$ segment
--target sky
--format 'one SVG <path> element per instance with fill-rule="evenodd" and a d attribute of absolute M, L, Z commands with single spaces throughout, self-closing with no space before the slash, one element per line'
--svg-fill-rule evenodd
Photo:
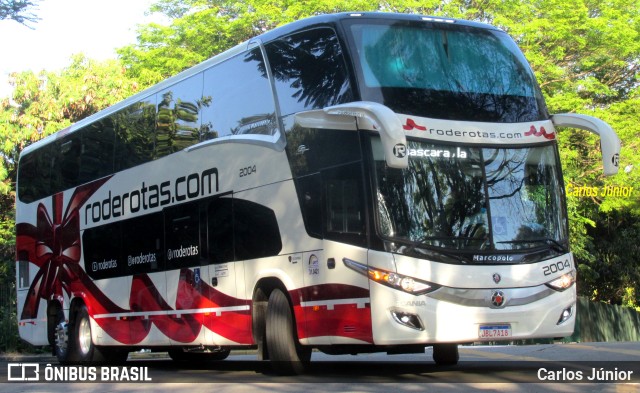
<path fill-rule="evenodd" d="M 32 29 L 10 20 L 0 20 L 0 98 L 10 96 L 11 89 L 7 82 L 9 73 L 30 70 L 37 72 L 42 70 L 55 71 L 69 65 L 72 54 L 83 53 L 92 59 L 104 60 L 116 57 L 115 49 L 136 42 L 136 25 L 150 22 L 159 17 L 144 15 L 154 0 L 40 0 L 36 14 L 41 20 L 31 25 Z"/>

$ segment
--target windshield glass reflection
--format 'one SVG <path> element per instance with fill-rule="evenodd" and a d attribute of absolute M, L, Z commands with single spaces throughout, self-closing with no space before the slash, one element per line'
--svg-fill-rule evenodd
<path fill-rule="evenodd" d="M 407 169 L 394 169 L 386 167 L 379 138 L 371 138 L 375 172 L 379 231 L 386 238 L 412 247 L 431 247 L 474 252 L 504 250 L 513 251 L 545 247 L 562 250 L 567 237 L 566 220 L 562 209 L 561 184 L 558 165 L 553 145 L 525 148 L 487 148 L 451 145 L 412 141 L 408 141 L 409 165 Z"/>
<path fill-rule="evenodd" d="M 517 46 L 507 34 L 501 31 L 464 26 L 421 23 L 370 21 L 350 22 L 349 30 L 362 99 L 381 103 L 400 113 L 442 119 L 495 122 L 519 122 L 541 120 L 548 117 L 543 99 L 529 65 Z"/>

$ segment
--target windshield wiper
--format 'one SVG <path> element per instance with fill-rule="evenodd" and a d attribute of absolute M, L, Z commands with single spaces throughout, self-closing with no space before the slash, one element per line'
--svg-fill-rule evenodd
<path fill-rule="evenodd" d="M 496 243 L 501 244 L 514 244 L 537 243 L 543 243 L 548 245 L 555 251 L 559 252 L 564 253 L 568 252 L 568 248 L 564 245 L 556 240 L 551 238 L 536 238 L 532 239 L 522 239 L 506 241 L 500 241 Z"/>

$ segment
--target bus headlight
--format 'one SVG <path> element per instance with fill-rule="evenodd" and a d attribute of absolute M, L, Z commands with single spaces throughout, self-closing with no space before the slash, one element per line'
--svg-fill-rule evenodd
<path fill-rule="evenodd" d="M 368 276 L 371 280 L 386 286 L 412 294 L 417 295 L 428 293 L 440 288 L 440 286 L 435 284 L 424 281 L 411 277 L 380 269 L 373 268 L 358 262 L 345 258 L 344 257 L 343 263 L 351 269 L 361 274 Z"/>
<path fill-rule="evenodd" d="M 572 269 L 572 271 L 547 283 L 547 286 L 558 291 L 563 291 L 571 287 L 576 281 L 576 271 Z"/>

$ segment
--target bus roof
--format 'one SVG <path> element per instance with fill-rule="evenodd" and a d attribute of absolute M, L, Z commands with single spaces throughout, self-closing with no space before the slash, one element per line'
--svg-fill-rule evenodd
<path fill-rule="evenodd" d="M 261 42 L 266 43 L 302 30 L 323 26 L 335 26 L 344 20 L 357 18 L 366 19 L 425 22 L 430 23 L 439 23 L 460 25 L 484 29 L 501 30 L 493 26 L 487 24 L 458 19 L 410 14 L 374 12 L 344 12 L 310 17 L 286 24 L 252 38 L 158 83 L 117 103 L 91 115 L 28 146 L 22 151 L 21 156 L 51 142 L 59 137 L 66 135 L 82 128 L 94 122 L 110 115 L 146 97 L 156 93 L 228 59 L 246 51 L 256 46 Z"/>

